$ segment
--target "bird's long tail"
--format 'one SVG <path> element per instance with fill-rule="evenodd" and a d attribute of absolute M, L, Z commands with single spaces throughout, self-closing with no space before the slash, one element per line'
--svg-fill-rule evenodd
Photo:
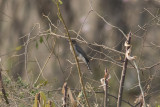
<path fill-rule="evenodd" d="M 93 74 L 91 69 L 88 62 L 87 64 L 86 62 L 87 67 L 91 74 Z"/>

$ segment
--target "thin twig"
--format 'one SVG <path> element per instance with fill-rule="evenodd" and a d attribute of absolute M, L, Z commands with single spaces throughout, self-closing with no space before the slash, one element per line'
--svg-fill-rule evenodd
<path fill-rule="evenodd" d="M 114 25 L 113 25 L 107 21 L 106 21 L 104 17 L 99 14 L 95 9 L 94 11 L 92 4 L 90 0 L 88 0 L 91 10 L 100 18 L 108 25 L 116 29 L 121 32 L 123 36 L 127 39 L 126 34 L 118 27 Z"/>
<path fill-rule="evenodd" d="M 4 98 L 6 102 L 6 104 L 9 104 L 9 102 L 4 88 L 2 78 L 2 74 L 1 76 L 2 69 L 0 67 L 0 88 L 4 97 Z"/>
<path fill-rule="evenodd" d="M 80 33 L 87 19 L 93 10 L 90 10 L 84 20 L 81 26 L 80 27 L 79 31 L 78 31 L 76 39 L 79 35 L 83 40 L 84 40 L 80 35 Z"/>
<path fill-rule="evenodd" d="M 147 67 L 141 68 L 139 69 L 142 70 L 151 69 L 159 65 L 160 65 L 160 62 L 158 62 L 152 65 Z"/>
<path fill-rule="evenodd" d="M 122 99 L 122 103 L 123 102 L 131 106 L 132 107 L 136 107 L 133 105 L 128 101 Z M 57 89 L 49 90 L 47 92 L 60 91 L 63 89 L 61 88 Z M 115 99 L 119 99 L 117 97 L 111 94 L 107 93 L 109 97 L 111 97 Z M 104 94 L 104 91 L 93 91 L 97 94 Z M 77 89 L 70 89 L 73 91 L 77 92 L 81 92 L 81 90 Z M 90 91 L 89 91 L 85 91 L 88 93 L 94 93 Z M 46 90 L 45 89 L 45 91 L 46 91 Z M 137 104 L 136 103 L 136 105 L 137 105 Z"/>
<path fill-rule="evenodd" d="M 62 93 L 64 94 L 62 99 L 63 101 L 62 107 L 63 105 L 63 107 L 67 107 L 67 103 L 68 91 L 67 83 L 65 82 L 62 89 Z"/>
<path fill-rule="evenodd" d="M 70 37 L 68 29 L 61 14 L 61 12 L 59 7 L 59 3 L 60 2 L 56 1 L 58 11 L 58 15 L 65 28 L 69 41 L 73 51 L 75 60 L 76 62 L 77 67 L 80 80 L 80 84 L 81 84 L 84 95 L 84 97 L 86 101 L 88 107 L 90 107 L 88 99 L 86 93 L 84 84 L 82 78 L 82 72 L 81 74 L 79 63 L 77 57 L 75 53 L 75 51 L 73 47 L 73 45 L 71 41 L 71 37 Z"/>
<path fill-rule="evenodd" d="M 41 74 L 43 73 L 44 69 L 46 66 L 48 62 L 51 57 L 51 55 L 52 55 L 54 50 L 52 50 L 47 59 L 48 60 L 46 60 L 44 65 L 40 71 L 40 72 L 37 78 L 34 83 L 34 86 L 36 84 Z"/>
<path fill-rule="evenodd" d="M 108 90 L 108 86 L 109 74 L 107 68 L 105 70 L 105 77 L 104 75 L 105 82 L 105 86 L 104 90 L 105 88 L 104 92 L 105 90 L 104 99 L 104 107 L 107 107 L 108 105 L 108 93 L 107 95 Z"/>
<path fill-rule="evenodd" d="M 25 53 L 24 51 L 25 59 L 25 70 L 28 82 L 30 81 L 28 74 L 27 68 L 28 64 L 27 66 L 28 56 L 28 46 L 30 42 L 31 39 L 30 38 L 31 34 L 36 27 L 38 25 L 36 24 L 32 29 L 30 33 L 28 34 L 26 42 L 24 45 L 25 45 Z"/>
<path fill-rule="evenodd" d="M 29 82 L 29 78 L 27 68 L 28 55 L 28 46 L 30 39 L 31 34 L 29 32 L 27 39 L 27 41 L 25 47 L 25 54 L 24 52 L 25 56 L 25 70 L 28 82 Z"/>
<path fill-rule="evenodd" d="M 140 89 L 143 99 L 143 106 L 146 107 L 145 99 L 144 96 L 145 98 L 144 92 L 141 85 L 140 75 L 139 74 L 139 70 L 134 60 L 133 61 L 133 62 L 135 66 L 137 73 L 138 77 L 138 81 Z"/>
<path fill-rule="evenodd" d="M 42 68 L 41 70 L 40 68 L 40 72 L 35 82 L 34 81 L 34 86 L 36 84 L 41 74 L 42 74 L 43 78 L 44 77 L 45 81 L 46 79 L 45 78 L 43 75 L 43 72 L 47 64 L 51 57 L 51 56 L 54 52 L 54 50 L 55 49 L 52 49 L 45 63 Z M 56 43 L 55 44 L 56 40 L 53 45 L 53 48 L 55 48 L 54 47 Z"/>
<path fill-rule="evenodd" d="M 40 71 L 42 71 L 42 68 L 41 67 L 37 58 L 35 56 L 35 60 L 38 66 Z M 45 80 L 46 80 L 46 79 L 43 74 L 43 71 L 42 74 L 42 75 Z"/>
<path fill-rule="evenodd" d="M 101 48 L 105 49 L 118 53 L 122 55 L 125 55 L 125 53 L 119 51 L 112 48 L 108 47 L 104 45 L 102 45 L 95 43 L 88 43 L 84 40 L 85 39 L 81 40 L 77 38 L 74 38 L 75 40 L 81 42 L 81 43 L 85 43 L 85 44 L 94 46 L 103 47 Z M 53 32 L 48 32 L 50 33 L 46 32 L 48 33 L 45 32 L 40 34 L 42 36 L 51 35 L 59 37 L 64 39 L 68 39 L 69 38 L 63 35 L 57 34 Z M 74 32 L 72 33 L 76 33 L 78 36 L 78 33 Z M 72 31 L 73 31 L 73 30 L 72 29 Z M 82 38 L 82 37 L 81 36 L 81 38 Z"/>

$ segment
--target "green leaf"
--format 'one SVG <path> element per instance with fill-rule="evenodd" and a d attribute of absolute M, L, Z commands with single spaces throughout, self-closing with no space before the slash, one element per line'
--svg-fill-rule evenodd
<path fill-rule="evenodd" d="M 37 99 L 37 95 L 36 93 L 34 102 L 33 107 L 37 107 L 38 105 L 37 106 L 38 100 Z"/>
<path fill-rule="evenodd" d="M 61 4 L 62 4 L 64 3 L 60 0 L 57 1 Z"/>
<path fill-rule="evenodd" d="M 35 87 L 39 88 L 43 86 L 46 86 L 48 82 L 49 81 L 44 80 L 43 81 L 39 81 L 41 82 Z"/>
<path fill-rule="evenodd" d="M 41 35 L 40 39 L 40 43 L 43 43 L 43 37 Z"/>
<path fill-rule="evenodd" d="M 46 97 L 44 93 L 44 92 L 41 91 L 40 94 L 40 96 L 44 102 L 43 105 L 43 107 L 45 107 L 46 103 Z"/>
<path fill-rule="evenodd" d="M 5 71 L 8 73 L 11 71 L 7 70 Z"/>
<path fill-rule="evenodd" d="M 3 94 L 4 93 L 0 92 L 0 96 L 3 96 Z"/>
<path fill-rule="evenodd" d="M 19 46 L 14 49 L 17 51 L 18 51 L 22 49 L 22 46 Z"/>
<path fill-rule="evenodd" d="M 83 92 L 81 91 L 80 93 L 79 91 L 78 98 L 82 98 L 83 96 Z"/>
<path fill-rule="evenodd" d="M 54 102 L 52 102 L 52 107 L 56 107 Z"/>
<path fill-rule="evenodd" d="M 46 86 L 48 82 L 49 81 L 44 81 L 43 84 L 43 86 Z"/>

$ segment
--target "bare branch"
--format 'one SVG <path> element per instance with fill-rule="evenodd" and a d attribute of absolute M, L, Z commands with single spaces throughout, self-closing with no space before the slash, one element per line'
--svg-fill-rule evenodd
<path fill-rule="evenodd" d="M 4 98 L 6 102 L 6 104 L 9 104 L 9 102 L 4 88 L 2 78 L 2 74 L 1 76 L 2 69 L 0 67 L 0 88 L 4 97 Z"/>
<path fill-rule="evenodd" d="M 120 83 L 118 96 L 117 107 L 121 107 L 122 97 L 124 85 L 126 72 L 127 68 L 128 60 L 126 54 L 125 57 L 123 65 L 123 69 L 122 70 Z M 128 35 L 127 40 L 128 41 L 126 41 L 129 46 L 131 42 L 131 31 Z M 127 46 L 126 49 L 126 53 L 127 51 L 127 50 L 131 47 Z"/>
<path fill-rule="evenodd" d="M 135 66 L 137 73 L 138 77 L 138 81 L 141 92 L 143 100 L 143 104 L 141 104 L 145 107 L 146 107 L 145 98 L 144 92 L 142 88 L 141 83 L 140 77 L 139 70 L 134 60 L 133 61 L 133 62 Z"/>
<path fill-rule="evenodd" d="M 108 93 L 107 95 L 108 90 L 108 86 L 109 74 L 107 68 L 105 70 L 105 77 L 104 75 L 105 83 L 105 88 L 104 92 L 105 90 L 105 95 L 104 100 L 105 98 L 104 103 L 104 107 L 107 107 L 108 105 Z"/>

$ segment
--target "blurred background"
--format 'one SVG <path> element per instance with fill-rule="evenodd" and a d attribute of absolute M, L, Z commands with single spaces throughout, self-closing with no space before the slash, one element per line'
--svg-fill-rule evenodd
<path fill-rule="evenodd" d="M 84 63 L 80 63 L 81 70 L 83 74 L 83 79 L 89 91 L 102 90 L 104 89 L 98 87 L 101 86 L 100 79 L 104 77 L 104 69 L 108 67 L 111 77 L 109 81 L 109 93 L 117 97 L 120 77 L 122 69 L 124 55 L 125 51 L 124 42 L 126 40 L 120 29 L 126 34 L 132 31 L 132 55 L 137 56 L 136 61 L 139 67 L 142 81 L 142 85 L 146 95 L 146 103 L 150 105 L 150 107 L 160 105 L 160 83 L 159 85 L 160 75 L 159 71 L 160 69 L 160 54 L 160 43 L 159 14 L 160 0 L 67 0 L 62 0 L 60 7 L 66 25 L 72 38 L 76 38 L 79 44 L 84 50 L 90 58 L 90 65 L 94 75 L 90 74 Z M 57 8 L 55 4 L 52 0 L 0 0 L 0 50 L 1 66 L 3 69 L 3 75 L 8 76 L 13 81 L 17 81 L 20 77 L 26 83 L 38 86 L 37 85 L 46 82 L 45 86 L 40 89 L 51 90 L 62 88 L 64 82 L 67 82 L 69 87 L 73 89 L 80 89 L 81 87 L 79 82 L 79 78 L 74 58 L 69 49 L 69 44 L 65 36 L 66 32 L 63 25 L 60 21 L 57 15 Z M 135 100 L 140 94 L 137 78 L 137 74 L 132 62 L 129 63 L 126 76 L 125 85 L 123 96 L 123 99 L 130 102 L 131 104 L 136 105 Z M 91 94 L 90 101 L 92 106 L 102 107 L 103 103 L 103 94 Z M 60 102 L 62 96 L 61 92 L 55 92 L 55 94 L 50 98 Z M 116 107 L 116 98 L 110 97 L 109 103 L 110 107 Z M 123 102 L 123 107 L 129 107 L 129 105 Z M 76 93 L 74 97 L 78 96 Z M 12 91 L 8 88 L 9 92 Z M 103 46 L 107 47 L 109 48 L 104 48 Z M 41 75 L 39 73 L 43 71 Z M 117 52 L 112 50 L 117 50 Z"/>

